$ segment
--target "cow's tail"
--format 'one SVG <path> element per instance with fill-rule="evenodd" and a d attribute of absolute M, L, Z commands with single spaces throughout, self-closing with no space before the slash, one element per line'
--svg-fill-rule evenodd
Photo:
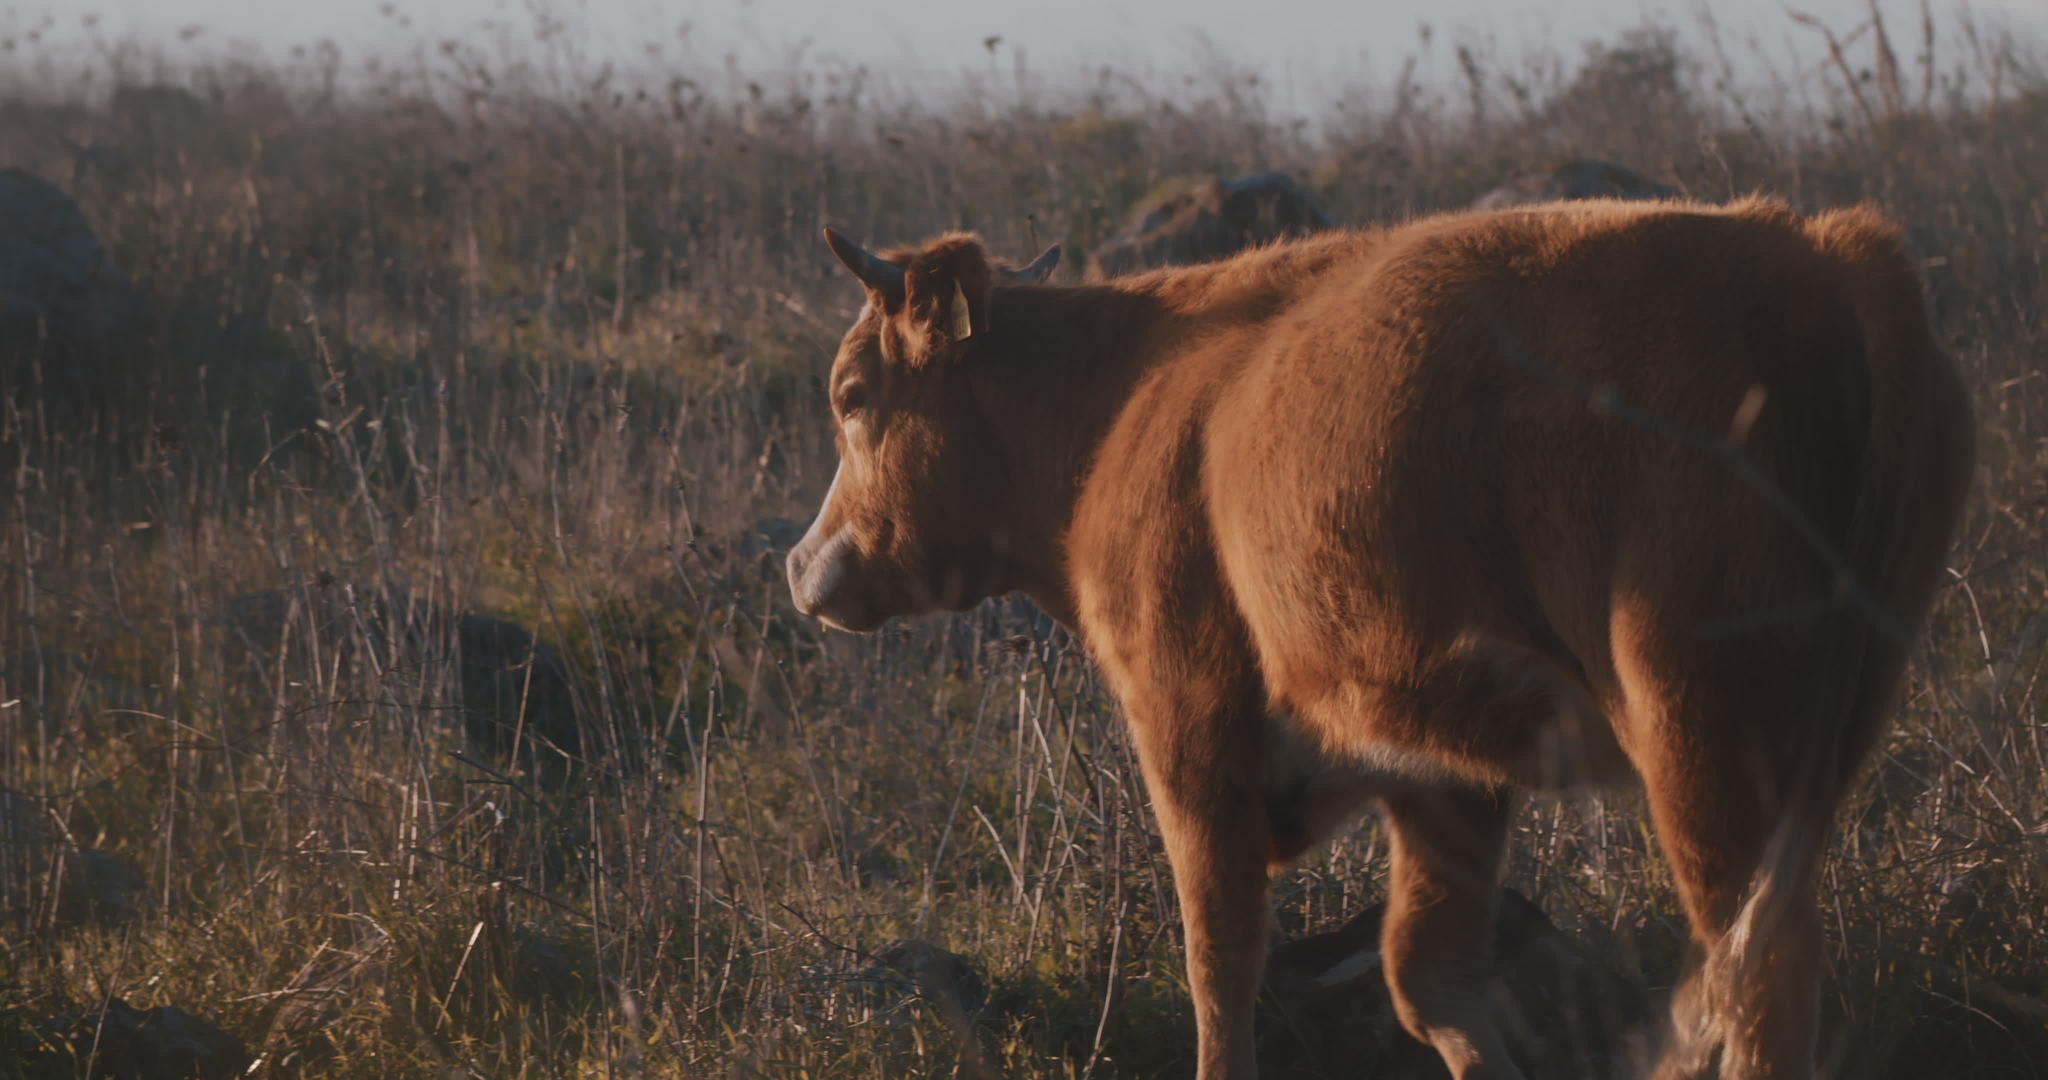
<path fill-rule="evenodd" d="M 1911 649 L 1929 614 L 1974 468 L 1974 417 L 1968 389 L 1954 364 L 1938 346 L 1928 325 L 1924 290 L 1897 228 L 1872 208 L 1862 206 L 1818 214 L 1803 226 L 1817 250 L 1834 266 L 1834 280 L 1846 281 L 1861 337 L 1867 411 L 1851 526 L 1838 551 L 1844 613 L 1817 677 L 1829 681 L 1815 702 L 1829 715 L 1811 717 L 1811 740 L 1799 746 L 1780 824 L 1755 869 L 1747 896 L 1698 989 L 1715 998 L 1697 1015 L 1728 1024 L 1767 1025 L 1767 1017 L 1741 1015 L 1737 1003 L 1772 1000 L 1737 990 L 1740 981 L 1769 976 L 1777 950 L 1819 948 L 1807 926 L 1820 853 L 1837 805 L 1887 727 Z M 1699 1046 L 1719 1041 L 1694 1031 Z"/>
<path fill-rule="evenodd" d="M 1848 281 L 1851 301 L 1861 330 L 1867 393 L 1866 433 L 1844 561 L 1847 579 L 1840 586 L 1861 615 L 1840 645 L 1851 653 L 1829 669 L 1832 677 L 1854 680 L 1842 724 L 1845 743 L 1835 748 L 1835 782 L 1847 783 L 1886 726 L 1909 653 L 1922 628 L 1942 577 L 1975 465 L 1975 422 L 1970 393 L 1957 367 L 1936 342 L 1928 322 L 1924 287 L 1897 227 L 1870 206 L 1826 211 L 1807 222 L 1807 232 Z"/>

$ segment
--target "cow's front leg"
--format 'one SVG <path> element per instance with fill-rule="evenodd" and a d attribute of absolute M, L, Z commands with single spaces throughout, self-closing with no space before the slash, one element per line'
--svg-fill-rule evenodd
<path fill-rule="evenodd" d="M 1248 678 L 1236 679 L 1211 671 L 1169 687 L 1144 687 L 1124 696 L 1147 786 L 1169 858 L 1182 911 L 1189 977 L 1197 1023 L 1199 1080 L 1244 1080 L 1255 1076 L 1253 1014 L 1265 952 L 1268 894 L 1268 858 L 1272 844 L 1262 783 L 1262 709 Z"/>
<path fill-rule="evenodd" d="M 1385 797 L 1385 819 L 1391 841 L 1388 905 L 1382 927 L 1382 956 L 1388 984 L 1401 1022 L 1412 1035 L 1436 1048 L 1457 1080 L 1518 1080 L 1522 1075 L 1508 1055 L 1488 1007 L 1487 990 L 1501 867 L 1512 802 L 1504 791 L 1448 786 L 1399 791 Z"/>

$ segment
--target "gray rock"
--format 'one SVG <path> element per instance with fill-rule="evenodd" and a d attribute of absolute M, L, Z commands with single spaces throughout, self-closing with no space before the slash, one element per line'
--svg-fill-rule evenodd
<path fill-rule="evenodd" d="M 73 198 L 46 179 L 19 168 L 0 169 L 0 394 L 42 406 L 32 414 L 56 433 L 98 429 L 133 450 L 146 443 L 165 450 L 227 444 L 239 458 L 251 461 L 297 443 L 286 436 L 312 422 L 319 408 L 310 359 L 256 315 L 266 301 L 252 297 L 249 312 L 228 312 L 201 298 L 152 296 L 137 290 L 114 264 Z M 0 470 L 8 466 L 7 448 L 0 446 Z"/>
<path fill-rule="evenodd" d="M 1000 1074 L 983 1043 L 975 1022 L 987 1005 L 987 989 L 975 967 L 968 959 L 925 942 L 907 939 L 889 942 L 873 953 L 803 966 L 790 990 L 763 995 L 757 1006 L 771 1019 L 813 1023 L 878 1023 L 900 1028 L 908 1026 L 921 1010 L 926 1019 L 938 1020 L 951 1037 L 961 1058 L 958 1075 L 975 1080 L 991 1080 Z"/>
<path fill-rule="evenodd" d="M 166 162 L 182 155 L 200 161 L 241 149 L 236 143 L 246 144 L 249 132 L 263 129 L 254 116 L 227 116 L 214 104 L 185 88 L 166 84 L 128 84 L 114 89 L 105 114 L 114 121 L 122 137 L 142 151 L 144 157 Z"/>
<path fill-rule="evenodd" d="M 1207 178 L 1142 204 L 1125 227 L 1091 254 L 1085 277 L 1092 281 L 1153 268 L 1211 261 L 1272 240 L 1306 235 L 1334 226 L 1305 189 L 1281 172 L 1264 172 L 1231 179 Z"/>
<path fill-rule="evenodd" d="M 64 925 L 93 924 L 113 927 L 140 915 L 148 903 L 149 887 L 145 879 L 122 857 L 103 850 L 73 847 L 59 829 L 53 829 L 42 801 L 0 786 L 0 914 L 18 918 L 47 914 L 48 887 L 55 884 L 54 920 Z"/>
<path fill-rule="evenodd" d="M 809 529 L 809 522 L 778 516 L 760 518 L 738 538 L 734 548 L 740 559 L 746 561 L 758 559 L 770 560 L 778 567 Z"/>
<path fill-rule="evenodd" d="M 53 645 L 22 642 L 13 647 L 0 643 L 0 702 L 17 701 L 23 707 L 42 710 L 62 710 L 69 716 L 88 715 L 109 709 L 137 709 L 146 707 L 149 696 L 142 688 L 104 675 L 74 655 Z"/>
<path fill-rule="evenodd" d="M 46 838 L 46 828 L 43 822 L 43 812 L 37 800 L 20 794 L 5 787 L 0 787 L 0 850 L 42 844 Z"/>
<path fill-rule="evenodd" d="M 125 330 L 135 315 L 135 296 L 127 279 L 113 263 L 74 200 L 41 176 L 19 168 L 0 169 L 0 347 L 10 351 L 35 345 L 44 334 L 65 342 L 103 348 Z"/>
<path fill-rule="evenodd" d="M 168 84 L 124 84 L 114 89 L 108 103 L 109 113 L 130 124 L 190 125 L 203 121 L 210 111 L 206 103 L 189 89 Z"/>
<path fill-rule="evenodd" d="M 60 921 L 71 923 L 91 922 L 106 925 L 121 924 L 140 914 L 146 901 L 149 885 L 123 859 L 111 853 L 94 849 L 79 848 L 67 853 L 57 910 Z"/>
<path fill-rule="evenodd" d="M 1262 1076 L 1295 1077 L 1350 1075 L 1352 1069 L 1399 1080 L 1444 1077 L 1445 1071 L 1438 1053 L 1409 1036 L 1397 1019 L 1384 982 L 1378 943 L 1385 904 L 1371 907 L 1336 930 L 1281 944 L 1268 955 L 1261 1052 Z M 1646 1016 L 1645 991 L 1605 968 L 1520 894 L 1503 888 L 1494 944 L 1492 1011 L 1513 1056 L 1529 1077 L 1603 1077 L 1629 1075 L 1626 1037 Z"/>
<path fill-rule="evenodd" d="M 1551 201 L 1608 198 L 1651 200 L 1679 198 L 1682 194 L 1678 189 L 1650 179 L 1622 166 L 1593 159 L 1572 159 L 1545 173 L 1530 173 L 1511 179 L 1476 199 L 1472 205 L 1474 209 L 1501 209 L 1522 204 Z"/>
<path fill-rule="evenodd" d="M 241 1041 L 210 1022 L 170 1005 L 136 1010 L 119 998 L 112 998 L 103 1010 L 58 1020 L 79 1062 L 93 1058 L 92 1076 L 116 1080 L 227 1080 L 240 1074 L 249 1064 L 249 1056 Z"/>
<path fill-rule="evenodd" d="M 119 143 L 96 139 L 81 143 L 59 135 L 61 143 L 72 153 L 72 168 L 71 185 L 74 190 L 80 190 L 86 185 L 97 183 L 112 186 L 131 182 L 138 172 L 138 166 L 133 154 Z"/>
<path fill-rule="evenodd" d="M 923 941 L 904 939 L 887 943 L 876 954 L 880 963 L 863 969 L 868 978 L 884 981 L 892 977 L 904 981 L 923 1000 L 940 1003 L 947 1008 L 969 1017 L 979 1014 L 987 1002 L 987 989 L 980 975 L 966 958 Z"/>
<path fill-rule="evenodd" d="M 495 758 L 575 755 L 581 748 L 573 676 L 557 650 L 514 622 L 474 613 L 451 613 L 416 598 L 398 587 L 359 589 L 325 575 L 303 585 L 234 597 L 210 620 L 250 662 L 253 675 L 272 679 L 280 661 L 289 668 L 315 664 L 357 678 L 380 671 L 414 680 L 431 679 L 430 671 L 452 664 L 466 733 L 473 748 Z M 307 672 L 307 685 L 320 685 L 315 673 Z"/>
<path fill-rule="evenodd" d="M 578 989 L 588 989 L 595 981 L 594 972 L 582 950 L 573 948 L 537 929 L 521 927 L 515 934 L 516 944 L 505 980 L 512 993 L 529 1002 L 567 1002 Z"/>
<path fill-rule="evenodd" d="M 50 839 L 40 801 L 0 786 L 0 918 L 18 926 L 13 920 L 25 920 L 34 906 L 33 898 L 46 870 Z"/>
<path fill-rule="evenodd" d="M 501 756 L 533 741 L 541 741 L 550 750 L 573 756 L 581 749 L 572 674 L 559 652 L 516 623 L 466 612 L 455 616 L 456 659 L 460 672 L 465 729 L 472 742 L 490 753 Z"/>
<path fill-rule="evenodd" d="M 882 1015 L 895 1013 L 916 1002 L 934 1007 L 951 1026 L 964 1023 L 979 1015 L 987 1003 L 987 987 L 970 960 L 924 941 L 904 939 L 889 942 L 872 953 L 867 963 L 836 960 L 808 965 L 801 970 L 800 985 L 813 1001 L 809 1010 L 834 1015 L 850 1009 Z"/>

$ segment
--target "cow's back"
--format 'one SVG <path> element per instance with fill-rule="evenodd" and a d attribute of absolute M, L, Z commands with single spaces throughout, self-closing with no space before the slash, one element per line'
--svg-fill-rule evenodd
<path fill-rule="evenodd" d="M 1827 550 L 1847 551 L 1870 415 L 1864 338 L 1850 281 L 1783 207 L 1762 203 L 1726 208 L 1599 205 L 1430 221 L 1390 235 L 1349 273 L 1324 274 L 1250 345 L 1220 339 L 1205 358 L 1204 396 L 1179 403 L 1201 428 L 1198 484 L 1182 473 L 1180 497 L 1198 497 L 1222 577 L 1278 709 L 1304 717 L 1333 749 L 1403 747 L 1496 780 L 1531 781 L 1521 770 L 1559 722 L 1599 737 L 1585 754 L 1613 764 L 1615 747 L 1585 728 L 1617 709 L 1628 688 L 1612 650 L 1617 617 L 1654 619 L 1662 636 L 1710 635 L 1753 677 L 1796 679 L 1829 649 L 1843 613 L 1796 614 L 1833 594 L 1840 567 Z"/>

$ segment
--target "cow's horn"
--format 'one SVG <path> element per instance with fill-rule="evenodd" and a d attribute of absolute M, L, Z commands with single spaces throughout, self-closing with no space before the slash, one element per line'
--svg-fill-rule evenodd
<path fill-rule="evenodd" d="M 834 255 L 868 288 L 885 293 L 900 293 L 904 286 L 904 272 L 901 267 L 879 258 L 834 229 L 826 227 L 823 234 Z"/>
<path fill-rule="evenodd" d="M 1014 272 L 1014 278 L 1020 281 L 1036 283 L 1046 280 L 1059 262 L 1063 251 L 1059 244 L 1052 244 L 1038 258 L 1028 265 Z"/>

